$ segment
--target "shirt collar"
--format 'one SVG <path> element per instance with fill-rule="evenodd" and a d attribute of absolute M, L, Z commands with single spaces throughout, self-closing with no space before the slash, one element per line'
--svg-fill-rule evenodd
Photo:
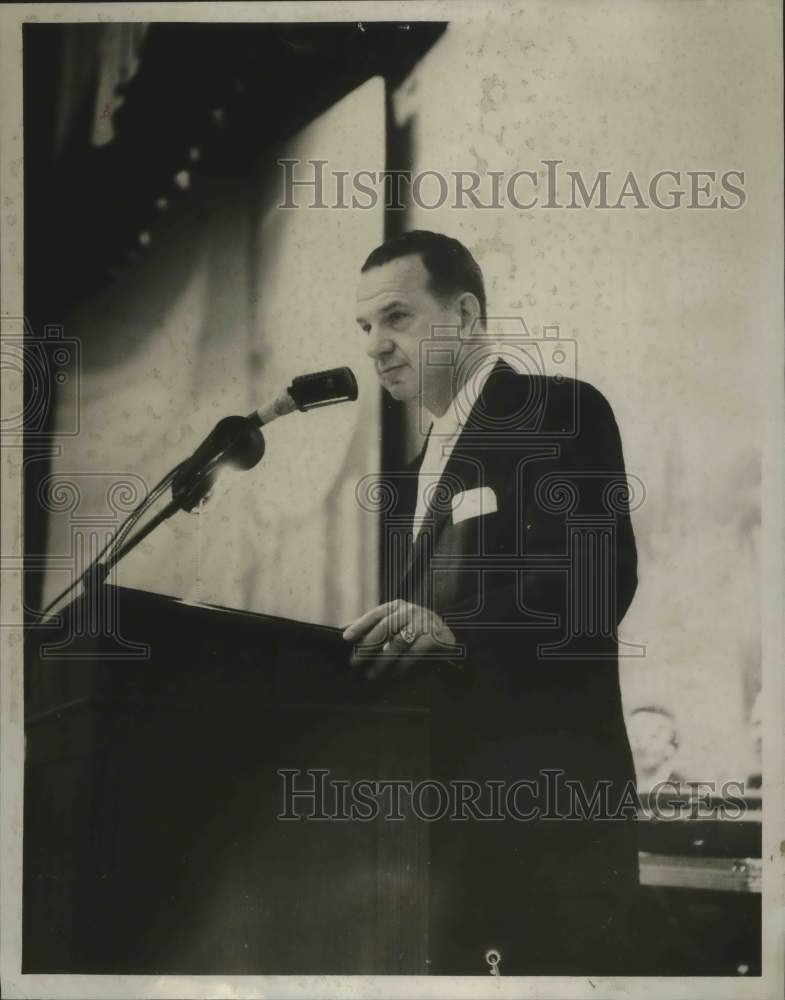
<path fill-rule="evenodd" d="M 489 376 L 499 359 L 498 351 L 484 353 L 472 361 L 472 373 L 469 379 L 461 386 L 443 415 L 439 417 L 434 417 L 430 431 L 430 438 L 443 440 L 456 435 L 462 431 L 475 404 L 482 392 Z"/>

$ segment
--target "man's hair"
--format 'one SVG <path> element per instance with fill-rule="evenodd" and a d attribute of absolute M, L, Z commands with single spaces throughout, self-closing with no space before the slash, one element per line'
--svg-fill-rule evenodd
<path fill-rule="evenodd" d="M 429 276 L 429 289 L 442 300 L 467 292 L 475 294 L 480 306 L 480 323 L 485 326 L 486 300 L 483 276 L 479 266 L 467 248 L 457 240 L 446 235 L 424 230 L 412 230 L 386 240 L 369 254 L 361 269 L 362 273 L 396 259 L 410 255 L 419 255 Z"/>

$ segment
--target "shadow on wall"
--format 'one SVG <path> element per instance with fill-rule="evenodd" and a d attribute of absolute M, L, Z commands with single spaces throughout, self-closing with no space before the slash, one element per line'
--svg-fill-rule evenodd
<path fill-rule="evenodd" d="M 80 411 L 81 433 L 67 440 L 54 464 L 54 482 L 78 481 L 80 520 L 107 517 L 106 477 L 140 474 L 150 486 L 194 449 L 222 416 L 249 411 L 280 392 L 299 373 L 344 365 L 354 368 L 360 383 L 359 402 L 280 420 L 267 431 L 268 450 L 262 465 L 232 482 L 200 518 L 178 515 L 142 544 L 118 569 L 118 582 L 177 596 L 331 624 L 351 619 L 375 601 L 377 585 L 376 519 L 356 509 L 354 483 L 379 467 L 378 389 L 353 322 L 354 285 L 360 262 L 382 235 L 382 210 L 361 213 L 349 230 L 341 212 L 276 211 L 279 189 L 275 172 L 261 169 L 245 182 L 212 180 L 198 203 L 181 202 L 159 229 L 145 257 L 130 267 L 116 286 L 95 296 L 70 318 L 66 331 L 83 343 L 84 368 L 78 400 L 61 399 L 62 411 L 76 404 Z M 384 164 L 384 83 L 376 78 L 354 91 L 279 151 L 304 158 L 326 155 L 356 168 Z M 50 511 L 50 555 L 73 550 L 74 510 Z M 64 586 L 58 573 L 49 572 L 46 597 Z"/>

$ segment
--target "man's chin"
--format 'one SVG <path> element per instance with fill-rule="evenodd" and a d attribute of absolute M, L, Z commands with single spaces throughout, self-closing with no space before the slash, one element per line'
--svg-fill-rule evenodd
<path fill-rule="evenodd" d="M 382 385 L 393 399 L 402 402 L 409 402 L 417 398 L 417 392 L 403 382 L 392 382 Z"/>

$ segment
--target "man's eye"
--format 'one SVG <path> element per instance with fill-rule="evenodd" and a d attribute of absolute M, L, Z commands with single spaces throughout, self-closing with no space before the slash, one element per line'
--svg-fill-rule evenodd
<path fill-rule="evenodd" d="M 393 324 L 400 322 L 406 318 L 406 313 L 399 311 L 395 311 L 387 315 L 389 320 Z"/>

